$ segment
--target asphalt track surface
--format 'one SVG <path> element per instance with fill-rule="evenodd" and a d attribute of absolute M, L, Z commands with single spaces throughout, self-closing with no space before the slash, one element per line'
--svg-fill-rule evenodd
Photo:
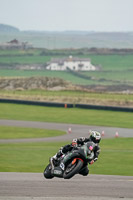
<path fill-rule="evenodd" d="M 133 199 L 133 176 L 118 176 L 96 175 L 89 175 L 85 177 L 78 175 L 69 180 L 67 180 L 56 178 L 50 180 L 44 179 L 43 174 L 37 173 L 0 173 L 0 200 L 52 200 L 50 199 L 59 200 L 112 200 L 116 200 L 120 199 L 129 200 Z M 118 128 L 81 125 L 51 123 L 37 122 L 18 121 L 12 120 L 0 120 L 0 125 L 7 126 L 11 126 L 28 127 L 57 130 L 62 130 L 66 131 L 66 135 L 50 138 L 23 139 L 7 140 L 0 140 L 0 143 L 28 142 L 53 141 L 70 141 L 74 138 L 83 136 L 84 137 L 88 136 L 89 130 L 96 130 L 100 132 L 105 132 L 103 137 L 108 138 L 115 137 L 117 131 L 120 137 L 133 137 L 133 129 Z M 71 133 L 68 133 L 68 131 L 71 127 Z"/>
<path fill-rule="evenodd" d="M 129 199 L 133 199 L 133 177 L 123 176 L 124 177 L 118 176 L 92 175 L 89 175 L 85 177 L 78 175 L 69 180 L 60 179 L 58 178 L 54 178 L 50 180 L 44 179 L 43 174 L 37 173 L 0 173 L 0 199 L 5 200 L 9 199 L 10 200 L 29 200 L 33 199 L 40 200 L 45 200 L 43 199 L 49 200 L 51 199 L 58 200 L 107 200 L 122 199 L 126 200 Z"/>

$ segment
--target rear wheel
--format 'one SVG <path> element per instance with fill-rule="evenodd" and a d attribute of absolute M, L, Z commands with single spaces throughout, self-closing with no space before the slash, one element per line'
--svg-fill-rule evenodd
<path fill-rule="evenodd" d="M 68 164 L 64 172 L 63 177 L 65 179 L 69 179 L 73 177 L 73 176 L 79 172 L 83 165 L 83 161 L 82 161 L 78 159 L 77 159 L 75 163 L 73 165 L 73 162 L 69 163 L 71 164 Z"/>
<path fill-rule="evenodd" d="M 44 173 L 44 177 L 48 179 L 52 179 L 54 177 L 51 173 L 51 165 L 50 164 L 45 168 Z"/>

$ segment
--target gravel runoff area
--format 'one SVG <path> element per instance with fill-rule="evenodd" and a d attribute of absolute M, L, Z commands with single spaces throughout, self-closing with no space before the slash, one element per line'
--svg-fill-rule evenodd
<path fill-rule="evenodd" d="M 60 130 L 65 131 L 66 133 L 65 135 L 53 137 L 45 138 L 38 138 L 20 139 L 2 139 L 1 138 L 0 143 L 4 143 L 23 142 L 30 142 L 53 141 L 70 141 L 74 138 L 81 137 L 88 137 L 89 133 L 89 130 L 96 130 L 100 132 L 103 136 L 104 138 L 108 138 L 115 137 L 117 133 L 119 137 L 133 137 L 133 129 L 124 128 L 110 127 L 97 126 L 85 125 L 71 124 L 55 123 L 39 122 L 27 121 L 9 120 L 0 120 L 0 125 L 3 126 L 7 126 L 26 127 L 39 128 L 43 129 Z"/>

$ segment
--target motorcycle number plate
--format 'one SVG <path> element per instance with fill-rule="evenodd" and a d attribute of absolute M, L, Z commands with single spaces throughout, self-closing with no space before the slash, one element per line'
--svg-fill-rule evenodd
<path fill-rule="evenodd" d="M 60 175 L 62 172 L 58 170 L 54 170 L 54 174 Z"/>

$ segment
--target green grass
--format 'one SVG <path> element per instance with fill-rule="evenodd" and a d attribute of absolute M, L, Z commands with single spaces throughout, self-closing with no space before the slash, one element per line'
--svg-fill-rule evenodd
<path fill-rule="evenodd" d="M 68 143 L 69 142 L 59 142 L 49 143 L 45 142 L 43 143 L 29 143 L 23 144 L 25 143 L 15 144 L 1 144 L 0 147 L 0 171 L 3 172 L 39 172 L 43 173 L 44 168 L 45 168 L 49 161 L 49 157 L 50 157 L 56 153 L 60 147 L 61 146 Z M 133 176 L 132 165 L 133 167 L 133 138 L 115 138 L 111 139 L 103 139 L 101 142 L 101 153 L 100 153 L 98 161 L 89 167 L 90 169 L 90 174 L 99 174 L 120 175 L 124 175 Z"/>
<path fill-rule="evenodd" d="M 86 85 L 91 83 L 91 84 L 95 81 L 88 80 L 75 76 L 72 74 L 68 72 L 62 71 L 56 71 L 40 70 L 19 70 L 11 69 L 3 70 L 5 69 L 0 69 L 0 77 L 24 77 L 39 76 L 52 77 L 61 78 L 67 81 L 69 81 L 74 84 L 78 84 L 80 83 L 82 85 Z"/>
<path fill-rule="evenodd" d="M 95 165 L 90 167 L 91 173 L 98 174 L 120 175 L 126 175 L 133 176 L 132 166 L 133 166 L 133 143 L 133 138 L 115 138 L 111 139 L 106 139 L 102 140 L 101 145 L 101 154 L 99 157 L 99 159 Z"/>
<path fill-rule="evenodd" d="M 97 84 L 100 85 L 111 85 L 126 84 L 133 85 L 133 56 L 131 55 L 89 55 L 79 56 L 77 57 L 81 57 L 90 58 L 93 65 L 99 65 L 103 66 L 101 71 L 88 72 L 82 73 L 89 77 L 93 77 L 87 79 L 76 76 L 68 72 L 58 71 L 36 70 L 28 70 L 22 71 L 24 70 L 6 69 L 0 69 L 0 77 L 7 76 L 12 77 L 17 76 L 21 77 L 42 76 L 55 77 L 70 81 L 74 84 L 87 85 Z M 7 64 L 9 67 L 14 65 L 15 64 L 42 64 L 42 65 L 50 61 L 52 59 L 50 58 L 59 57 L 65 57 L 63 56 L 41 56 L 40 54 L 40 50 L 30 50 L 26 52 L 24 51 L 18 51 L 18 53 L 15 51 L 11 52 L 7 51 L 0 51 L 0 65 L 3 65 L 2 66 Z M 30 54 L 32 55 L 27 55 Z"/>
<path fill-rule="evenodd" d="M 83 75 L 88 76 L 88 79 L 87 79 L 80 77 L 74 75 L 69 72 L 57 71 L 38 70 L 25 70 L 7 69 L 0 69 L 0 77 L 24 77 L 39 76 L 52 77 L 61 78 L 74 84 L 85 85 L 90 85 L 94 84 L 103 85 L 111 85 L 128 84 L 133 85 L 133 70 L 115 71 L 105 71 L 85 72 L 81 74 L 85 74 Z M 89 77 L 91 76 L 92 78 L 90 79 Z"/>
<path fill-rule="evenodd" d="M 28 90 L 22 91 L 0 90 L 0 95 L 14 96 L 29 97 L 27 96 L 32 97 L 33 95 L 33 97 L 37 96 L 44 97 L 50 97 L 57 98 L 55 97 L 63 98 L 61 97 L 76 98 L 74 97 L 79 98 L 84 100 L 85 98 L 87 99 L 101 101 L 101 100 L 112 101 L 117 101 L 128 102 L 133 101 L 133 94 L 124 94 L 106 93 L 96 93 L 92 92 L 78 91 L 56 91 L 38 90 Z"/>
<path fill-rule="evenodd" d="M 39 129 L 35 128 L 31 128 L 17 127 L 0 126 L 0 139 L 14 139 L 31 138 L 39 138 L 50 137 L 59 136 L 65 134 L 65 132 L 64 131 L 56 130 Z"/>
<path fill-rule="evenodd" d="M 49 156 L 50 157 L 55 154 L 63 143 L 55 143 L 57 142 L 49 143 L 46 142 L 42 143 L 28 143 L 10 144 L 0 144 L 0 167 L 0 171 L 9 172 L 43 172 L 44 167 L 48 164 L 49 160 Z"/>
<path fill-rule="evenodd" d="M 102 70 L 111 70 L 115 71 L 117 70 L 121 71 L 122 70 L 133 69 L 133 56 L 131 55 L 89 55 L 90 59 L 91 57 L 91 62 L 95 65 L 99 65 L 99 63 L 102 67 Z"/>
<path fill-rule="evenodd" d="M 40 49 L 25 49 L 27 50 L 19 49 L 11 49 L 13 50 L 8 49 L 4 49 L 2 50 L 1 48 L 0 53 L 1 58 L 3 55 L 3 57 L 6 56 L 8 57 L 13 56 L 11 57 L 16 56 L 24 56 L 28 55 L 30 56 L 34 56 L 41 55 L 39 54 L 43 51 Z"/>
<path fill-rule="evenodd" d="M 111 70 L 113 71 L 101 71 L 97 72 L 99 71 L 93 72 L 85 72 L 81 73 L 89 77 L 91 76 L 91 77 L 95 78 L 95 82 L 99 83 L 100 84 L 108 85 L 111 84 L 111 85 L 114 84 L 118 85 L 119 84 L 133 84 L 133 70 L 126 70 L 119 72 L 121 71 L 117 71 L 113 70 L 115 71 Z"/>
<path fill-rule="evenodd" d="M 1 103 L 0 106 L 0 119 L 8 119 L 32 121 L 36 121 L 53 122 L 62 123 L 83 124 L 92 125 L 103 126 L 118 127 L 129 128 L 133 128 L 133 113 L 131 112 L 116 112 L 112 111 L 94 110 L 85 109 L 71 108 L 59 108 L 53 107 L 33 106 L 23 105 L 11 104 L 7 104 Z"/>
<path fill-rule="evenodd" d="M 122 70 L 126 70 L 133 69 L 133 56 L 131 55 L 89 55 L 79 56 L 78 54 L 78 57 L 83 57 L 92 59 L 91 60 L 92 64 L 96 65 L 100 65 L 102 66 L 102 70 L 111 70 L 115 71 L 117 70 L 121 71 Z M 0 63 L 3 64 L 39 64 L 43 64 L 51 60 L 51 58 L 56 57 L 56 58 L 63 57 L 65 56 L 43 56 L 39 55 L 40 52 L 30 50 L 29 52 L 27 51 L 28 52 L 19 51 L 18 53 L 15 51 L 10 51 L 12 52 L 6 51 L 0 51 Z M 28 55 L 28 53 L 30 54 L 32 55 Z M 26 54 L 27 52 L 27 56 Z"/>
<path fill-rule="evenodd" d="M 0 64 L 42 64 L 47 62 L 51 59 L 47 56 L 48 57 L 41 56 L 37 55 L 39 56 L 33 55 L 35 56 L 28 56 L 24 55 L 26 56 L 12 56 L 2 57 L 1 55 L 0 60 Z"/>

